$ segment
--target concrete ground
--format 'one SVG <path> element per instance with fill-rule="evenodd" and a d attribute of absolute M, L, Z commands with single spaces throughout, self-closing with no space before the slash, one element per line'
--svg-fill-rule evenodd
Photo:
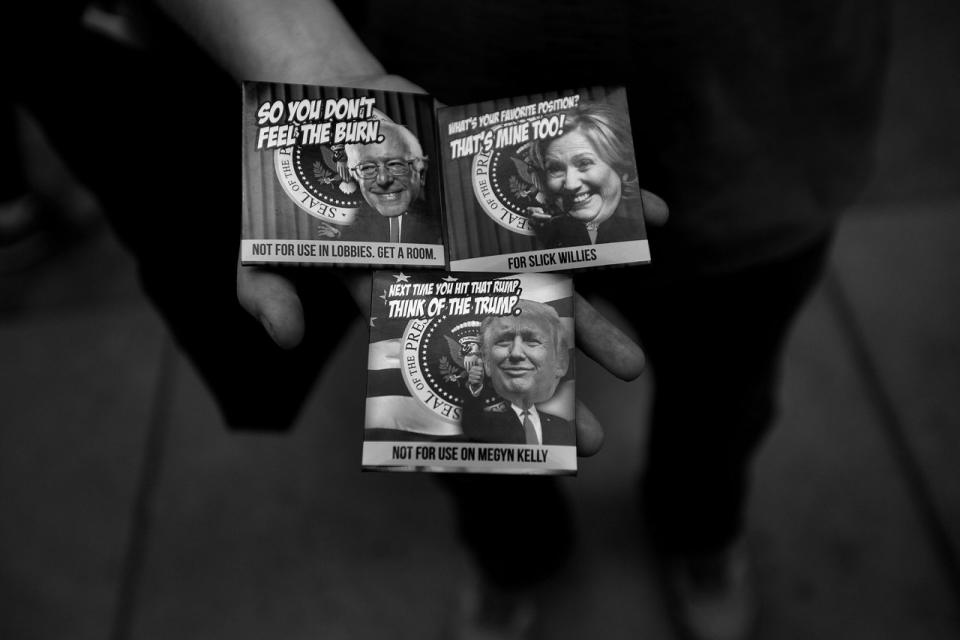
<path fill-rule="evenodd" d="M 362 398 L 348 392 L 364 385 L 365 328 L 358 323 L 347 333 L 291 436 L 236 435 L 226 432 L 204 387 L 138 289 L 130 259 L 107 233 L 99 233 L 37 266 L 0 279 L 0 639 L 325 638 L 436 638 L 472 569 L 454 535 L 447 497 L 424 475 L 359 473 Z M 780 419 L 757 464 L 749 529 L 761 586 L 763 638 L 960 638 L 960 336 L 960 127 L 954 121 L 960 102 L 957 10 L 941 2 L 898 3 L 897 30 L 876 179 L 862 202 L 842 223 L 826 278 L 802 313 L 787 347 Z M 582 391 L 608 429 L 607 446 L 564 483 L 573 499 L 580 539 L 571 567 L 543 593 L 538 638 L 672 638 L 634 507 L 638 459 L 645 433 L 628 427 L 649 402 L 648 380 L 622 384 L 584 359 L 577 366 Z"/>

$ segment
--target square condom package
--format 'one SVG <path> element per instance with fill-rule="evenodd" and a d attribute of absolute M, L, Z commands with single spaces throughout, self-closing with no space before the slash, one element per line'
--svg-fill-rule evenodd
<path fill-rule="evenodd" d="M 362 464 L 364 469 L 414 471 L 448 471 L 526 474 L 572 474 L 576 472 L 575 383 L 573 348 L 573 290 L 571 277 L 558 274 L 454 274 L 432 271 L 403 272 L 379 271 L 374 274 Z"/>

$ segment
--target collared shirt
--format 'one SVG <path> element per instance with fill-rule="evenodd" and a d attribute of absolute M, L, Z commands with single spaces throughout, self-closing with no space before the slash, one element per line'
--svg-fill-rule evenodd
<path fill-rule="evenodd" d="M 524 411 L 526 411 L 537 435 L 538 444 L 543 444 L 543 438 L 540 418 L 535 406 L 532 405 L 526 410 L 518 406 L 511 403 L 511 407 L 514 412 L 522 424 L 524 420 Z"/>
<path fill-rule="evenodd" d="M 388 218 L 390 230 L 390 242 L 400 242 L 401 240 L 403 214 L 399 216 L 395 216 Z"/>

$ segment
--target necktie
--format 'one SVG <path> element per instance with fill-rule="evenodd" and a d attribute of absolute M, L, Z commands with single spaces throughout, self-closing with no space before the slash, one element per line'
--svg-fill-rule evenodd
<path fill-rule="evenodd" d="M 521 414 L 523 417 L 523 426 L 526 444 L 540 444 L 533 423 L 529 416 L 530 412 L 528 410 L 524 410 Z"/>
<path fill-rule="evenodd" d="M 395 243 L 400 242 L 400 221 L 398 217 L 389 217 L 390 237 L 390 241 Z"/>

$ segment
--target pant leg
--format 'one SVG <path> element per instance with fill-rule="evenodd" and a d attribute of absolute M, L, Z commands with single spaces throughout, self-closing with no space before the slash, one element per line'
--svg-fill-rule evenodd
<path fill-rule="evenodd" d="M 752 457 L 774 419 L 781 353 L 792 320 L 820 275 L 829 243 L 825 240 L 807 250 L 774 263 L 761 265 L 739 273 L 700 279 L 655 292 L 637 323 L 652 363 L 656 388 L 647 459 L 642 488 L 643 506 L 656 541 L 666 550 L 689 552 L 718 550 L 733 541 L 741 531 Z"/>
<path fill-rule="evenodd" d="M 657 546 L 668 552 L 716 551 L 731 542 L 741 530 L 752 457 L 774 419 L 779 367 L 784 341 L 795 315 L 820 276 L 830 242 L 826 238 L 810 248 L 779 260 L 729 274 L 666 279 L 655 270 L 636 273 L 631 283 L 622 274 L 593 287 L 617 302 L 631 300 L 631 305 L 620 305 L 639 333 L 654 377 L 653 411 L 641 488 L 641 505 Z"/>
<path fill-rule="evenodd" d="M 449 492 L 453 502 L 459 535 L 484 578 L 494 585 L 506 589 L 519 589 L 536 585 L 549 578 L 562 568 L 569 558 L 575 539 L 568 500 L 555 477 L 502 476 L 451 474 L 438 476 L 438 481 Z"/>

